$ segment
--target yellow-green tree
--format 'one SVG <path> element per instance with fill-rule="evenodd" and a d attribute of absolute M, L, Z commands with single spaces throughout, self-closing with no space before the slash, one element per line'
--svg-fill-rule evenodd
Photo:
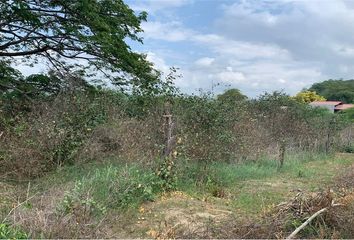
<path fill-rule="evenodd" d="M 325 101 L 326 99 L 322 96 L 318 95 L 315 91 L 301 91 L 303 92 L 299 92 L 294 98 L 299 102 L 304 103 L 309 103 L 315 101 Z"/>

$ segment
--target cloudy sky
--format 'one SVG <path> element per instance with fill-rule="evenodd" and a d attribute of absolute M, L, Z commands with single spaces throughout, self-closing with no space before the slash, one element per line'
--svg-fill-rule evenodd
<path fill-rule="evenodd" d="M 207 92 L 212 89 L 217 93 L 232 87 L 238 88 L 250 97 L 254 97 L 266 91 L 283 90 L 291 95 L 313 83 L 331 78 L 354 78 L 354 1 L 334 0 L 306 0 L 300 1 L 286 0 L 282 1 L 234 0 L 130 0 L 127 3 L 137 12 L 145 10 L 149 13 L 148 22 L 143 24 L 144 34 L 144 45 L 133 44 L 133 49 L 147 54 L 149 59 L 162 71 L 167 72 L 170 66 L 178 67 L 183 77 L 177 80 L 176 84 L 186 93 L 196 92 L 200 88 Z"/>

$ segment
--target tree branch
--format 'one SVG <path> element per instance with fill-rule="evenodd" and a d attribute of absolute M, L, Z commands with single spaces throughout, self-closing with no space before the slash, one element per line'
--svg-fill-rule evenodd
<path fill-rule="evenodd" d="M 304 228 L 315 218 L 322 213 L 328 210 L 330 207 L 341 206 L 341 204 L 333 204 L 329 207 L 327 207 L 320 210 L 315 213 L 310 217 L 301 225 L 292 232 L 286 239 L 293 239 L 296 235 L 298 233 Z"/>
<path fill-rule="evenodd" d="M 36 54 L 47 51 L 47 50 L 52 49 L 48 46 L 46 46 L 36 49 L 28 51 L 16 52 L 1 52 L 0 50 L 0 56 L 11 57 L 20 56 L 24 56 Z"/>

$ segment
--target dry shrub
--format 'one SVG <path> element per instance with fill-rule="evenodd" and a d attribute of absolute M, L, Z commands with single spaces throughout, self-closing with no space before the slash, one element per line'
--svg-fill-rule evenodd
<path fill-rule="evenodd" d="M 4 178 L 11 177 L 22 178 L 39 176 L 44 172 L 48 170 L 48 162 L 44 160 L 46 159 L 45 153 L 41 147 L 41 143 L 36 142 L 31 139 L 29 132 L 25 132 L 27 133 L 20 136 L 13 134 L 6 134 L 3 141 L 0 141 L 0 145 L 3 150 L 2 150 L 0 158 L 0 172 Z"/>
<path fill-rule="evenodd" d="M 112 118 L 105 124 L 95 128 L 79 154 L 81 159 L 91 159 L 98 160 L 106 158 L 110 156 L 114 156 L 118 158 L 122 161 L 133 162 L 143 162 L 148 164 L 159 156 L 162 148 L 163 141 L 163 137 L 161 116 L 157 114 L 150 114 L 144 119 L 125 118 L 117 119 Z"/>
<path fill-rule="evenodd" d="M 231 216 L 224 221 L 218 222 L 210 221 L 208 226 L 202 230 L 186 227 L 182 229 L 175 229 L 175 238 L 186 238 L 190 239 L 194 238 L 205 239 L 203 238 L 241 239 L 282 239 L 286 237 L 312 215 L 319 210 L 324 208 L 328 208 L 328 210 L 315 218 L 312 222 L 299 232 L 296 238 L 351 238 L 354 234 L 354 192 L 348 193 L 343 196 L 338 196 L 338 193 L 334 193 L 330 190 L 317 193 L 307 194 L 300 192 L 290 201 L 277 206 L 277 207 L 258 219 L 246 220 Z M 333 201 L 342 205 L 331 207 Z"/>
<path fill-rule="evenodd" d="M 336 182 L 337 187 L 344 189 L 353 189 L 354 187 L 354 164 L 347 168 L 345 172 L 341 174 L 337 177 Z"/>
<path fill-rule="evenodd" d="M 13 176 L 19 178 L 37 177 L 64 164 L 74 164 L 78 159 L 78 153 L 88 138 L 91 134 L 93 129 L 103 123 L 107 120 L 107 107 L 101 104 L 104 98 L 97 100 L 95 96 L 91 96 L 85 93 L 77 93 L 73 94 L 60 95 L 48 102 L 38 102 L 33 105 L 31 112 L 18 119 L 15 125 L 7 130 L 0 140 L 0 165 L 0 171 L 4 174 Z M 118 107 L 115 111 L 119 112 Z"/>
<path fill-rule="evenodd" d="M 331 210 L 327 215 L 327 221 L 330 225 L 333 233 L 338 232 L 340 238 L 352 238 L 354 235 L 354 192 L 353 192 L 344 196 L 340 201 L 343 205 L 343 206 Z"/>
<path fill-rule="evenodd" d="M 122 149 L 121 135 L 118 128 L 116 126 L 112 125 L 105 124 L 94 129 L 92 133 L 88 139 L 83 146 L 78 155 L 78 158 L 80 161 L 93 160 L 99 161 L 108 157 L 113 156 L 119 156 Z"/>
<path fill-rule="evenodd" d="M 31 236 L 31 238 L 61 238 L 59 239 L 68 238 L 99 238 L 108 237 L 109 231 L 105 226 L 105 218 L 97 218 L 86 213 L 84 208 L 76 208 L 76 211 L 72 213 L 66 214 L 58 210 L 58 205 L 63 199 L 64 188 L 57 189 L 52 189 L 45 193 L 37 197 L 30 200 L 27 205 L 24 205 L 15 209 L 9 218 L 13 226 L 18 226 Z"/>
<path fill-rule="evenodd" d="M 143 121 L 139 120 L 132 119 L 125 121 L 120 124 L 119 129 L 121 135 L 122 145 L 122 149 L 121 156 L 123 160 L 134 161 L 143 161 L 148 163 L 155 160 L 158 157 L 163 146 L 163 136 L 162 127 L 161 116 L 156 116 L 152 115 Z"/>

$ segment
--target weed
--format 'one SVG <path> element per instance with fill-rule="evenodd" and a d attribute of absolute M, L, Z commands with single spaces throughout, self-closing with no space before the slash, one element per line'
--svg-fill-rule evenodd
<path fill-rule="evenodd" d="M 161 180 L 161 182 L 163 190 L 168 191 L 175 190 L 176 188 L 176 183 L 177 179 L 175 166 L 174 159 L 170 158 L 165 158 L 160 164 L 157 170 L 156 176 L 157 175 Z"/>
<path fill-rule="evenodd" d="M 106 207 L 101 204 L 93 199 L 89 194 L 89 192 L 85 193 L 82 189 L 83 185 L 81 181 L 78 181 L 75 185 L 74 189 L 71 191 L 66 193 L 62 202 L 58 209 L 66 214 L 73 214 L 77 218 L 81 218 L 81 222 L 86 222 L 90 216 L 98 216 L 106 214 Z"/>
<path fill-rule="evenodd" d="M 137 207 L 141 202 L 148 201 L 152 201 L 159 192 L 162 192 L 166 184 L 151 170 L 143 170 L 138 165 L 126 166 L 114 166 L 110 165 L 96 170 L 78 180 L 73 190 L 65 195 L 63 206 L 66 212 L 71 212 L 77 205 L 91 209 L 94 212 L 104 214 L 106 208 L 113 208 L 126 209 L 129 207 Z"/>
<path fill-rule="evenodd" d="M 18 228 L 9 226 L 9 225 L 1 223 L 0 226 L 0 239 L 28 239 L 29 237 L 29 235 L 28 235 L 24 232 Z"/>

